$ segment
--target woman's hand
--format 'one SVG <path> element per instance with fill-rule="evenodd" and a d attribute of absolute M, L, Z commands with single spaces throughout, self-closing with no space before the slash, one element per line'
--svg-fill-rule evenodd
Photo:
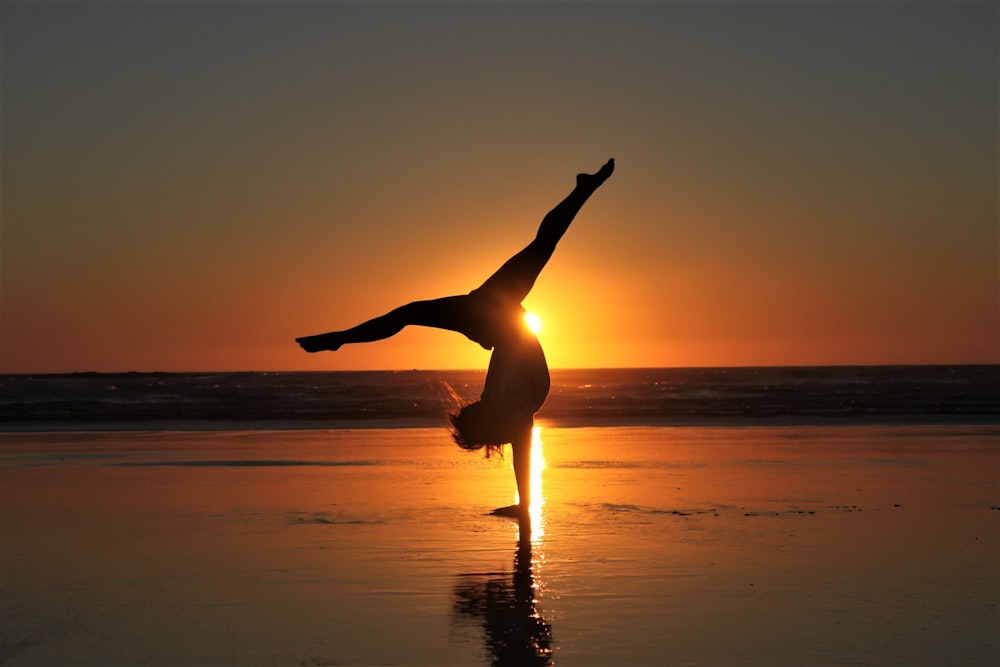
<path fill-rule="evenodd" d="M 517 504 L 494 509 L 489 513 L 495 516 L 499 516 L 513 518 L 522 518 L 528 516 L 527 508 Z"/>

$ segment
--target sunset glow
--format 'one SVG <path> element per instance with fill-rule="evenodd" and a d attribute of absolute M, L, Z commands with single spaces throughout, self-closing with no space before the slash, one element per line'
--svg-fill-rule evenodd
<path fill-rule="evenodd" d="M 409 302 L 469 292 L 534 237 L 540 219 L 574 187 L 575 175 L 616 157 L 616 174 L 582 209 L 524 302 L 546 317 L 545 352 L 552 368 L 1000 363 L 997 244 L 996 3 L 381 3 L 115 3 L 9 3 L 4 4 L 3 237 L 0 372 L 474 369 L 489 363 L 483 350 L 453 333 L 409 327 L 391 340 L 308 356 L 293 341 L 299 336 L 347 328 Z"/>
<path fill-rule="evenodd" d="M 526 325 L 531 332 L 537 335 L 542 329 L 542 323 L 539 317 L 533 313 L 527 311 L 524 315 L 524 320 Z"/>

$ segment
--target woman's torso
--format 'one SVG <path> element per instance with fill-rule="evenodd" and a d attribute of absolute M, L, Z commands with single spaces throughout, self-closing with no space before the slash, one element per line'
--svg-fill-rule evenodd
<path fill-rule="evenodd" d="M 513 416 L 531 416 L 544 404 L 550 387 L 550 378 L 544 353 L 538 340 L 522 323 L 519 331 L 509 331 L 495 343 L 481 398 L 499 404 Z"/>
<path fill-rule="evenodd" d="M 513 417 L 533 415 L 545 401 L 550 387 L 550 378 L 543 350 L 536 336 L 528 329 L 524 319 L 524 309 L 518 302 L 504 298 L 502 294 L 486 290 L 475 290 L 469 295 L 468 320 L 463 326 L 463 333 L 487 349 L 493 350 L 481 398 L 499 406 Z"/>

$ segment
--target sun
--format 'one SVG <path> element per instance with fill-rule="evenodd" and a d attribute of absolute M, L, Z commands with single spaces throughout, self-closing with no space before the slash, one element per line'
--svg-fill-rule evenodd
<path fill-rule="evenodd" d="M 528 329 L 533 333 L 537 335 L 542 330 L 542 323 L 539 317 L 533 313 L 527 312 L 524 315 L 524 322 Z"/>

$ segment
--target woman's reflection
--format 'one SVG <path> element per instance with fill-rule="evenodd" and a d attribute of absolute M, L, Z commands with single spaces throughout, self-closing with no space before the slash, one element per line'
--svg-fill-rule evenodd
<path fill-rule="evenodd" d="M 552 637 L 551 624 L 542 617 L 537 608 L 536 587 L 532 549 L 531 517 L 519 519 L 519 537 L 513 563 L 513 572 L 495 573 L 488 575 L 465 575 L 455 589 L 454 610 L 460 615 L 478 619 L 482 625 L 486 647 L 492 659 L 491 664 L 497 667 L 550 665 L 552 658 Z"/>

